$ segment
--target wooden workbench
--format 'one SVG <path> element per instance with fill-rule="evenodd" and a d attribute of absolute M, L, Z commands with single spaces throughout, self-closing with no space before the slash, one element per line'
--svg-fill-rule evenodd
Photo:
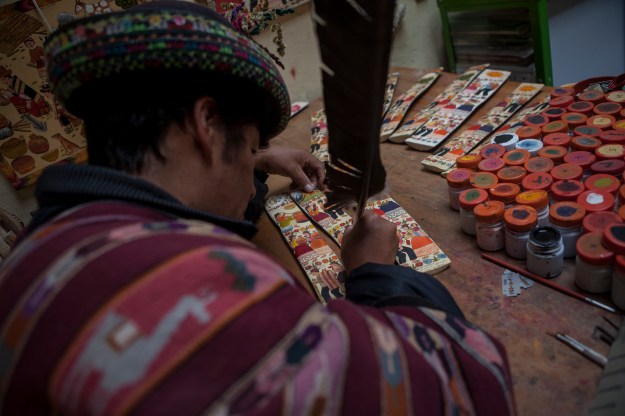
<path fill-rule="evenodd" d="M 452 293 L 469 320 L 480 326 L 501 340 L 507 349 L 511 368 L 518 411 L 520 415 L 584 415 L 594 395 L 601 373 L 600 368 L 545 333 L 559 331 L 570 335 L 606 355 L 609 348 L 606 344 L 592 337 L 593 329 L 600 324 L 605 328 L 609 328 L 601 317 L 605 316 L 617 324 L 621 323 L 622 315 L 607 312 L 538 284 L 524 290 L 519 297 L 506 297 L 502 295 L 501 282 L 502 268 L 482 259 L 474 238 L 463 233 L 459 224 L 459 213 L 449 208 L 446 181 L 440 175 L 424 170 L 420 162 L 430 153 L 415 151 L 404 144 L 381 143 L 381 153 L 388 175 L 391 196 L 412 216 L 451 259 L 451 267 L 435 275 Z M 306 278 L 292 254 L 271 221 L 264 215 L 259 222 L 260 232 L 254 241 L 275 257 L 306 284 Z M 309 149 L 311 114 L 322 107 L 322 100 L 316 100 L 304 111 L 293 118 L 285 132 L 271 143 L 286 144 Z M 433 86 L 413 105 L 409 115 L 430 103 L 457 75 L 444 72 Z M 457 133 L 476 121 L 517 86 L 517 82 L 508 82 L 461 126 Z M 427 70 L 396 68 L 401 74 L 395 96 L 409 89 Z M 553 281 L 576 290 L 573 282 L 574 260 L 566 260 L 565 271 Z M 286 181 L 270 178 L 270 192 L 286 191 Z M 508 258 L 503 251 L 494 254 L 520 266 L 524 263 Z M 545 88 L 532 102 L 542 99 L 549 91 Z M 611 305 L 608 297 L 596 297 L 602 301 Z"/>

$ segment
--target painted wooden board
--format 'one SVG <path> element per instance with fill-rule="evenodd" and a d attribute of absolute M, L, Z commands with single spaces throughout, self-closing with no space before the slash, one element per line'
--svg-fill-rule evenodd
<path fill-rule="evenodd" d="M 433 154 L 422 160 L 421 164 L 429 170 L 437 172 L 443 172 L 455 164 L 456 158 L 463 155 L 470 150 L 502 125 L 516 112 L 539 92 L 542 88 L 544 84 L 526 83 L 522 83 L 503 100 L 497 104 L 485 115 L 477 122 L 449 141 L 441 148 Z"/>
<path fill-rule="evenodd" d="M 496 134 L 503 133 L 513 133 L 520 127 L 524 126 L 524 119 L 526 115 L 539 113 L 548 107 L 550 98 L 547 96 L 539 102 L 521 110 L 505 124 L 496 130 Z M 488 144 L 488 140 L 485 140 L 480 143 L 472 150 L 468 153 L 479 153 L 481 148 Z M 450 168 L 442 172 L 442 176 L 446 176 L 449 172 L 455 168 L 455 162 Z"/>
<path fill-rule="evenodd" d="M 265 203 L 265 208 L 268 215 L 277 227 L 299 263 L 321 302 L 326 303 L 332 299 L 343 298 L 345 293 L 344 282 L 344 269 L 337 255 L 325 241 L 320 233 L 293 201 L 287 193 L 268 198 Z"/>
<path fill-rule="evenodd" d="M 399 72 L 393 72 L 388 75 L 385 92 L 384 99 L 382 115 L 382 120 L 384 117 L 390 108 L 399 77 Z"/>
<path fill-rule="evenodd" d="M 313 113 L 311 121 L 311 154 L 323 163 L 330 161 L 328 137 L 328 130 L 326 117 L 324 109 L 321 109 Z"/>
<path fill-rule="evenodd" d="M 412 86 L 409 90 L 399 96 L 392 105 L 383 119 L 380 135 L 381 141 L 386 141 L 399 125 L 415 100 L 425 92 L 438 78 L 443 68 L 441 67 L 434 71 L 428 73 L 421 77 L 417 83 Z"/>
<path fill-rule="evenodd" d="M 444 106 L 405 141 L 409 146 L 418 150 L 430 150 L 440 145 L 467 119 L 499 89 L 512 74 L 508 71 L 486 69 L 477 78 L 457 95 L 453 101 Z"/>
<path fill-rule="evenodd" d="M 426 122 L 441 108 L 449 103 L 455 96 L 475 79 L 484 69 L 488 67 L 488 63 L 469 68 L 457 78 L 446 88 L 426 107 L 417 112 L 415 116 L 403 122 L 401 126 L 394 131 L 388 138 L 391 142 L 398 143 L 402 143 L 414 133 L 420 126 Z"/>
<path fill-rule="evenodd" d="M 325 209 L 327 198 L 323 192 L 317 190 L 310 193 L 305 193 L 298 191 L 291 193 L 291 197 L 294 201 L 308 216 L 310 220 L 321 228 L 331 238 L 340 246 L 345 229 L 352 223 L 352 217 L 342 209 Z"/>

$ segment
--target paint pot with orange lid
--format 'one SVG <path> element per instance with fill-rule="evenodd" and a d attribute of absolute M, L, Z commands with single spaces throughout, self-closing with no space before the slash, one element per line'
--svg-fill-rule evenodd
<path fill-rule="evenodd" d="M 542 131 L 540 127 L 536 126 L 527 126 L 527 125 L 516 129 L 515 133 L 519 138 L 519 140 L 534 139 L 542 139 Z"/>
<path fill-rule="evenodd" d="M 496 174 L 499 182 L 511 183 L 520 184 L 525 176 L 527 175 L 527 171 L 521 166 L 507 166 L 497 171 Z"/>
<path fill-rule="evenodd" d="M 613 195 L 607 192 L 598 190 L 586 190 L 579 195 L 577 199 L 577 203 L 583 207 L 587 212 L 608 211 L 613 211 L 614 207 L 615 199 Z"/>
<path fill-rule="evenodd" d="M 524 124 L 527 126 L 535 126 L 539 128 L 549 123 L 550 119 L 545 115 L 541 113 L 537 114 L 529 114 L 524 117 Z"/>
<path fill-rule="evenodd" d="M 588 117 L 584 114 L 577 112 L 567 112 L 560 118 L 564 121 L 568 123 L 569 129 L 569 134 L 572 135 L 575 127 L 586 124 Z"/>
<path fill-rule="evenodd" d="M 613 303 L 620 309 L 625 310 L 625 256 L 617 255 L 615 258 L 615 264 L 614 271 L 612 277 L 611 293 L 610 296 Z"/>
<path fill-rule="evenodd" d="M 459 212 L 461 228 L 466 233 L 470 235 L 476 235 L 475 222 L 475 217 L 473 211 L 474 207 L 488 199 L 488 193 L 485 189 L 471 188 L 461 192 L 458 199 L 459 203 Z"/>
<path fill-rule="evenodd" d="M 555 87 L 557 88 L 553 88 L 550 92 L 550 96 L 552 100 L 562 96 L 571 96 L 572 97 L 575 93 L 574 89 L 570 87 Z"/>
<path fill-rule="evenodd" d="M 591 165 L 590 169 L 593 174 L 607 174 L 619 177 L 620 178 L 622 174 L 625 170 L 625 160 L 613 159 L 609 159 L 607 160 L 600 160 L 595 162 Z"/>
<path fill-rule="evenodd" d="M 595 106 L 593 103 L 586 101 L 578 101 L 571 104 L 567 107 L 567 111 L 571 113 L 580 113 L 585 115 L 589 117 L 594 114 L 593 111 Z"/>
<path fill-rule="evenodd" d="M 617 130 L 606 130 L 601 133 L 599 137 L 603 144 L 625 144 L 625 131 Z"/>
<path fill-rule="evenodd" d="M 625 205 L 621 205 L 617 212 L 618 217 L 622 219 L 623 220 L 625 220 Z"/>
<path fill-rule="evenodd" d="M 598 160 L 621 159 L 625 158 L 625 144 L 605 144 L 595 148 L 594 152 Z"/>
<path fill-rule="evenodd" d="M 490 158 L 482 159 L 478 165 L 478 170 L 484 172 L 489 172 L 495 174 L 501 169 L 506 166 L 504 160 L 499 157 L 494 158 Z"/>
<path fill-rule="evenodd" d="M 610 102 L 606 101 L 608 102 L 601 103 L 594 107 L 593 112 L 597 115 L 610 115 L 614 117 L 618 117 L 620 112 L 624 107 L 619 103 Z"/>
<path fill-rule="evenodd" d="M 488 251 L 497 251 L 504 248 L 505 240 L 503 216 L 504 216 L 505 206 L 503 202 L 494 200 L 488 200 L 475 206 L 474 211 L 476 226 L 475 224 L 477 245 L 483 250 Z"/>
<path fill-rule="evenodd" d="M 573 130 L 574 136 L 585 136 L 598 137 L 603 130 L 600 128 L 592 126 L 590 126 L 588 124 L 584 125 L 575 127 L 574 132 Z"/>
<path fill-rule="evenodd" d="M 564 95 L 552 99 L 548 104 L 552 107 L 563 108 L 565 109 L 571 104 L 575 101 L 573 96 L 571 95 Z"/>
<path fill-rule="evenodd" d="M 606 226 L 604 230 L 603 235 L 602 242 L 605 247 L 613 252 L 618 255 L 625 255 L 625 223 L 614 223 Z"/>
<path fill-rule="evenodd" d="M 592 90 L 588 90 L 590 91 L 585 91 L 580 93 L 577 97 L 579 101 L 588 101 L 596 105 L 600 103 L 605 101 L 605 96 L 602 91 Z"/>
<path fill-rule="evenodd" d="M 549 225 L 549 196 L 547 191 L 543 190 L 527 190 L 519 193 L 515 199 L 517 204 L 531 206 L 537 210 L 537 225 L 540 227 Z"/>
<path fill-rule="evenodd" d="M 498 183 L 498 179 L 496 175 L 492 173 L 488 172 L 472 172 L 470 179 L 471 187 L 487 190 L 493 186 Z"/>
<path fill-rule="evenodd" d="M 605 97 L 606 101 L 616 103 L 618 103 L 622 105 L 625 105 L 625 91 L 621 90 L 615 90 L 606 94 Z"/>
<path fill-rule="evenodd" d="M 572 151 L 586 151 L 594 154 L 594 149 L 595 149 L 603 144 L 600 139 L 590 136 L 581 135 L 579 136 L 574 136 L 571 141 L 571 147 Z"/>
<path fill-rule="evenodd" d="M 456 158 L 456 167 L 459 168 L 469 169 L 474 171 L 477 170 L 479 163 L 483 158 L 478 154 L 467 154 Z"/>
<path fill-rule="evenodd" d="M 579 180 L 583 177 L 583 170 L 581 166 L 576 164 L 568 163 L 562 163 L 553 167 L 550 173 L 553 177 L 555 182 L 567 179 L 570 180 L 572 179 Z"/>
<path fill-rule="evenodd" d="M 518 184 L 510 183 L 499 183 L 489 189 L 490 200 L 497 200 L 503 202 L 506 206 L 506 208 L 516 204 L 515 197 L 521 192 L 521 188 Z"/>
<path fill-rule="evenodd" d="M 548 173 L 554 166 L 554 161 L 550 158 L 540 156 L 536 156 L 529 159 L 524 163 L 524 167 L 529 173 L 540 172 Z"/>
<path fill-rule="evenodd" d="M 496 135 L 489 141 L 493 144 L 498 144 L 504 147 L 505 151 L 511 150 L 516 148 L 516 144 L 518 143 L 519 139 L 518 135 L 514 133 L 501 133 Z"/>
<path fill-rule="evenodd" d="M 563 162 L 564 157 L 567 153 L 567 148 L 560 146 L 554 146 L 545 146 L 541 149 L 540 149 L 538 153 L 538 157 L 542 157 L 551 159 L 555 166 Z"/>
<path fill-rule="evenodd" d="M 582 177 L 585 178 L 591 174 L 590 167 L 598 158 L 592 153 L 588 151 L 572 151 L 567 154 L 564 158 L 564 162 L 577 165 L 582 168 Z"/>
<path fill-rule="evenodd" d="M 525 259 L 527 256 L 527 243 L 530 232 L 537 226 L 537 212 L 533 207 L 524 205 L 515 205 L 506 209 L 504 214 L 505 236 L 505 245 L 506 253 L 512 257 L 518 259 Z"/>
<path fill-rule="evenodd" d="M 596 232 L 602 234 L 604 230 L 608 225 L 616 223 L 622 223 L 623 221 L 617 214 L 611 211 L 601 211 L 595 212 L 587 213 L 582 223 L 583 233 Z"/>
<path fill-rule="evenodd" d="M 515 149 L 507 152 L 502 156 L 504 160 L 508 166 L 523 166 L 526 161 L 531 157 L 529 151 L 522 149 Z"/>
<path fill-rule="evenodd" d="M 617 200 L 620 206 L 621 205 L 625 205 L 625 185 L 621 185 L 623 186 L 620 186 L 618 191 L 617 192 Z M 623 175 L 624 177 L 625 175 L 625 174 Z"/>
<path fill-rule="evenodd" d="M 582 182 L 578 180 L 568 179 L 563 180 L 559 180 L 554 182 L 551 188 L 551 198 L 553 202 L 568 201 L 572 201 L 576 202 L 578 196 L 586 190 Z"/>
<path fill-rule="evenodd" d="M 576 244 L 576 249 L 577 255 L 575 263 L 575 284 L 585 291 L 592 293 L 601 293 L 606 292 L 611 289 L 612 284 L 613 266 L 615 256 L 613 252 L 606 248 L 602 243 L 602 233 L 593 232 L 582 235 L 578 240 Z"/>
<path fill-rule="evenodd" d="M 621 119 L 616 121 L 611 126 L 613 130 L 621 131 L 625 131 L 625 119 Z"/>
<path fill-rule="evenodd" d="M 550 121 L 553 120 L 559 120 L 561 117 L 566 111 L 564 108 L 560 107 L 548 107 L 548 108 L 542 111 L 541 114 L 545 115 Z"/>
<path fill-rule="evenodd" d="M 564 247 L 564 251 L 563 256 L 566 258 L 573 257 L 577 254 L 575 245 L 577 240 L 582 233 L 582 222 L 586 213 L 585 209 L 575 202 L 567 201 L 563 201 L 552 204 L 549 209 L 550 220 L 551 226 L 558 230 L 561 234 Z"/>
<path fill-rule="evenodd" d="M 472 187 L 470 183 L 470 177 L 473 172 L 469 169 L 462 168 L 458 168 L 449 172 L 446 177 L 447 182 L 448 186 L 449 202 L 451 208 L 455 210 L 459 210 L 458 198 L 461 192 Z"/>
<path fill-rule="evenodd" d="M 615 117 L 610 115 L 596 115 L 591 117 L 587 120 L 586 125 L 600 129 L 603 131 L 605 129 L 610 129 L 612 124 L 616 121 Z"/>
<path fill-rule="evenodd" d="M 550 134 L 559 133 L 568 133 L 569 128 L 567 123 L 560 119 L 552 121 L 541 127 L 543 137 Z"/>
<path fill-rule="evenodd" d="M 501 157 L 505 154 L 506 150 L 501 144 L 494 143 L 490 143 L 481 148 L 479 152 L 480 156 L 484 159 L 494 157 Z"/>
<path fill-rule="evenodd" d="M 527 245 L 527 259 L 526 264 L 528 271 L 548 279 L 554 278 L 560 274 L 564 267 L 564 260 L 563 253 L 564 249 L 561 236 L 558 230 L 552 227 L 547 226 L 543 227 L 539 226 L 530 232 L 530 234 Z"/>
<path fill-rule="evenodd" d="M 587 190 L 594 190 L 605 191 L 615 196 L 621 186 L 621 181 L 614 176 L 607 174 L 593 174 L 584 180 L 584 185 Z"/>
<path fill-rule="evenodd" d="M 571 136 L 567 133 L 552 133 L 544 136 L 542 140 L 544 147 L 549 146 L 561 146 L 565 148 L 568 148 L 571 140 Z"/>
<path fill-rule="evenodd" d="M 543 172 L 533 172 L 525 176 L 522 181 L 522 188 L 525 190 L 544 190 L 550 192 L 551 187 L 553 183 L 553 177 L 549 173 Z"/>

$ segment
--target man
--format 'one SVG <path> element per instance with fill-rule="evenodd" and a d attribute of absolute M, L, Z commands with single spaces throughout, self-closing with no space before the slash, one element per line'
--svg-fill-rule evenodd
<path fill-rule="evenodd" d="M 347 275 L 347 298 L 323 306 L 295 283 L 287 271 L 244 239 L 256 231 L 249 219 L 258 211 L 263 171 L 298 176 L 302 187 L 310 180 L 322 184 L 324 174 L 308 155 L 266 144 L 284 129 L 289 119 L 289 101 L 284 83 L 267 54 L 208 9 L 189 3 L 163 1 L 73 22 L 51 35 L 47 45 L 50 81 L 61 103 L 85 122 L 91 165 L 52 167 L 41 177 L 36 194 L 41 208 L 2 269 L 0 292 L 0 396 L 5 414 L 280 414 L 510 414 L 515 410 L 506 358 L 502 346 L 466 320 L 449 294 L 434 278 L 393 264 L 398 242 L 394 225 L 372 214 L 364 216 L 343 238 L 342 259 Z"/>

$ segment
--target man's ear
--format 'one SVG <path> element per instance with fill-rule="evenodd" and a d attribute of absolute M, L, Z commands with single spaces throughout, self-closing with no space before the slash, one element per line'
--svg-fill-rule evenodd
<path fill-rule="evenodd" d="M 206 160 L 211 160 L 215 152 L 215 146 L 218 140 L 223 140 L 222 134 L 223 126 L 222 120 L 218 113 L 217 104 L 213 98 L 208 96 L 198 98 L 195 102 L 193 108 L 192 128 L 195 133 L 193 137 L 195 144 L 202 153 Z"/>

